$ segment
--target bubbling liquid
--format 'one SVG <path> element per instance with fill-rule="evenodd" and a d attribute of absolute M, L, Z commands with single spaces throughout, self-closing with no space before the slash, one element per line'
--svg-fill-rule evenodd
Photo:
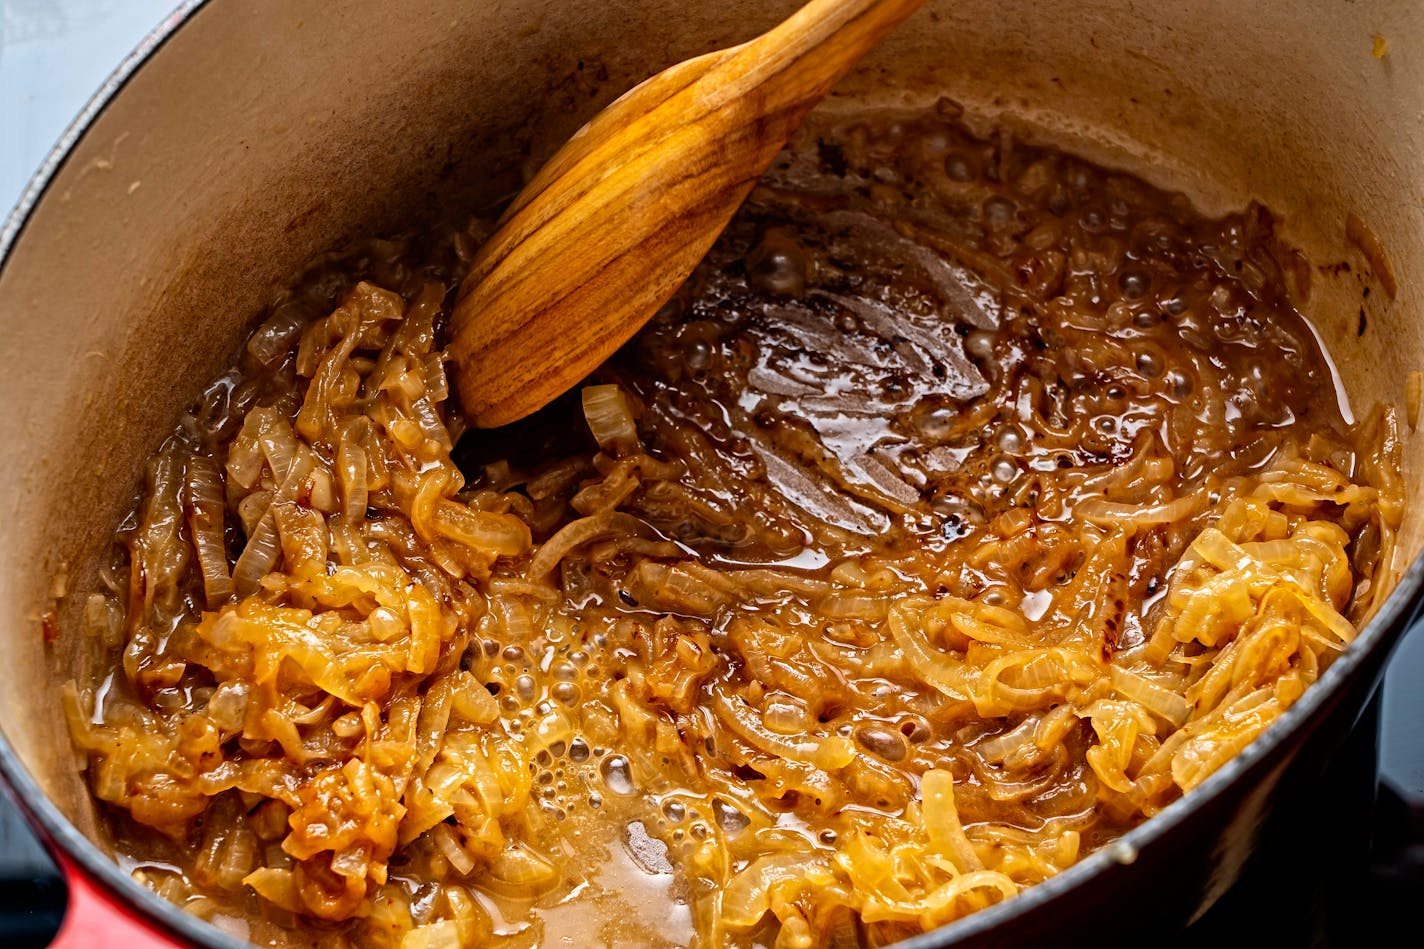
<path fill-rule="evenodd" d="M 447 303 L 483 225 L 431 246 L 389 241 L 320 269 L 272 310 L 232 372 L 213 386 L 152 462 L 144 495 L 89 610 L 94 673 L 69 691 L 71 726 L 128 867 L 163 895 L 259 944 L 420 948 L 457 945 L 878 946 L 937 927 L 1046 879 L 1188 793 L 1299 698 L 1385 596 L 1402 495 L 1393 413 L 1378 407 L 1356 423 L 1288 289 L 1299 262 L 1262 208 L 1208 221 L 1178 196 L 1003 133 L 976 137 L 946 105 L 931 111 L 813 118 L 770 171 L 688 284 L 584 389 L 508 430 L 467 433 L 450 402 L 439 340 Z"/>

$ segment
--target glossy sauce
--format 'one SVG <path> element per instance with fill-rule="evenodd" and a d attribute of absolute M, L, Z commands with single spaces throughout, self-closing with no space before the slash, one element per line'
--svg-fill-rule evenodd
<path fill-rule="evenodd" d="M 418 515 L 406 494 L 372 492 L 360 535 L 386 551 L 453 616 L 432 678 L 395 676 L 376 712 L 388 725 L 431 704 L 437 680 L 467 673 L 493 696 L 498 717 L 466 728 L 517 807 L 453 816 L 383 854 L 361 900 L 324 918 L 196 866 L 208 819 L 252 826 L 263 847 L 246 867 L 293 867 L 279 816 L 298 828 L 286 787 L 216 794 L 204 817 L 140 826 L 120 799 L 110 811 L 121 847 L 160 892 L 259 941 L 418 947 L 437 932 L 504 945 L 881 945 L 963 915 L 1051 875 L 1176 799 L 1219 763 L 1213 752 L 1270 720 L 1217 732 L 1216 706 L 1243 720 L 1292 703 L 1372 605 L 1387 583 L 1375 576 L 1397 524 L 1397 469 L 1387 412 L 1353 423 L 1326 359 L 1288 292 L 1298 257 L 1278 241 L 1265 209 L 1207 221 L 1180 197 L 1002 132 L 979 138 L 947 103 L 934 111 L 813 119 L 776 164 L 686 287 L 591 382 L 624 391 L 636 436 L 594 445 L 574 395 L 507 431 L 468 433 L 453 454 L 466 477 L 445 498 L 525 523 L 534 546 L 475 568 L 407 527 Z M 212 637 L 190 567 L 185 602 L 129 628 L 167 622 L 175 635 L 128 644 L 99 662 L 115 689 L 93 720 L 124 721 L 117 701 L 140 704 L 166 729 L 213 703 Z M 309 384 L 295 334 L 335 347 L 334 334 L 291 326 L 290 352 L 217 384 L 169 452 L 228 459 L 240 420 L 258 404 L 295 410 Z M 315 275 L 303 292 L 304 320 L 325 317 L 365 277 L 414 301 L 431 278 L 450 288 L 462 270 L 461 238 L 441 250 L 388 244 Z M 354 755 L 346 704 L 326 698 L 302 726 L 316 757 L 284 775 L 301 788 Z M 1198 540 L 1215 528 L 1264 566 L 1238 578 Z M 223 735 L 225 761 L 283 755 L 272 741 Z M 114 668 L 123 653 L 141 670 L 180 660 L 176 689 Z M 558 546 L 568 525 L 603 525 L 538 572 L 540 550 Z M 1238 660 L 1253 632 L 1278 621 L 1289 638 Z M 448 448 L 419 464 L 389 447 L 419 478 L 448 469 Z M 243 548 L 239 492 L 229 484 L 231 553 Z M 1219 655 L 1241 670 L 1221 689 L 1205 681 Z M 1271 579 L 1287 575 L 1326 605 L 1290 599 Z M 292 901 L 333 871 L 320 855 Z M 366 341 L 358 373 L 374 373 L 381 341 Z M 1191 614 L 1208 588 L 1233 605 Z M 289 670 L 305 708 L 324 695 Z M 336 471 L 335 452 L 315 441 L 318 463 Z M 283 579 L 256 597 L 286 604 Z M 450 407 L 436 406 L 447 432 L 462 428 Z M 505 867 L 500 847 L 535 856 Z M 1172 624 L 1195 615 L 1198 639 Z M 334 532 L 326 572 L 342 562 Z"/>

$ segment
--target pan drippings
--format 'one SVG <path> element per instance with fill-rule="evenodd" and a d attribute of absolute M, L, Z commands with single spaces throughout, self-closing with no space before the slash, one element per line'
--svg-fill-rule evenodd
<path fill-rule="evenodd" d="M 1050 877 L 1192 790 L 1298 700 L 1386 595 L 1403 494 L 1394 414 L 1381 406 L 1355 420 L 1289 290 L 1301 263 L 1262 208 L 1208 221 L 1182 198 L 1000 131 L 978 137 L 945 105 L 933 111 L 813 117 L 756 190 L 693 278 L 644 330 L 577 392 L 511 429 L 464 433 L 440 352 L 449 299 L 484 225 L 431 241 L 378 241 L 319 267 L 273 306 L 232 371 L 213 384 L 150 463 L 143 495 L 88 610 L 95 674 L 69 690 L 71 728 L 128 867 L 163 895 L 259 944 L 401 947 L 579 945 L 878 946 L 942 925 Z"/>

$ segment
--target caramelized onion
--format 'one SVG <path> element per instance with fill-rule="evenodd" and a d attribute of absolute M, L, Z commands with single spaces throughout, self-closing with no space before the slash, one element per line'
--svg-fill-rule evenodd
<path fill-rule="evenodd" d="M 280 551 L 280 541 L 273 512 L 269 506 L 267 513 L 263 515 L 245 545 L 233 568 L 232 581 L 234 589 L 239 597 L 250 596 L 256 592 L 262 579 L 270 573 L 276 564 Z"/>
<path fill-rule="evenodd" d="M 529 565 L 528 576 L 532 579 L 540 579 L 547 576 L 560 561 L 574 550 L 596 539 L 616 533 L 629 534 L 646 537 L 653 536 L 653 531 L 643 522 L 623 512 L 609 511 L 569 522 L 539 548 Z"/>
<path fill-rule="evenodd" d="M 187 469 L 186 502 L 189 528 L 202 576 L 207 606 L 211 609 L 227 601 L 234 591 L 233 581 L 229 573 L 224 532 L 224 493 L 216 463 L 204 456 L 195 456 L 189 460 Z"/>
<path fill-rule="evenodd" d="M 595 385 L 582 388 L 581 396 L 584 414 L 589 428 L 601 449 L 614 455 L 629 451 L 639 443 L 634 416 L 627 394 L 615 385 Z"/>
<path fill-rule="evenodd" d="M 467 439 L 445 372 L 442 311 L 485 224 L 440 240 L 368 242 L 280 298 L 240 356 L 160 447 L 98 591 L 86 597 L 83 645 L 95 673 L 63 689 L 64 715 L 116 844 L 157 891 L 197 912 L 241 920 L 255 945 L 429 949 L 544 938 L 786 947 L 888 945 L 1012 897 L 1188 794 L 1299 701 L 1389 593 L 1403 503 L 1398 422 L 1384 405 L 1346 424 L 1314 337 L 1290 303 L 1272 217 L 1257 207 L 1215 222 L 1142 183 L 1003 135 L 978 139 L 942 111 L 817 118 L 730 225 L 692 281 L 581 390 L 582 417 L 561 402 L 517 426 Z"/>

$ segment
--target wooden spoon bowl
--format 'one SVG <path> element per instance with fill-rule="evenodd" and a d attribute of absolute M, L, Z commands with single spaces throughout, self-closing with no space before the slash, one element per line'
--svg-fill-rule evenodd
<path fill-rule="evenodd" d="M 493 236 L 483 245 L 462 285 L 452 318 L 451 344 L 458 394 L 468 419 L 478 427 L 497 427 L 532 413 L 578 383 L 643 326 L 689 276 L 808 111 L 882 37 L 919 7 L 923 0 L 813 0 L 779 26 L 744 44 L 681 62 L 630 90 L 576 133 L 539 172 L 504 213 Z"/>

